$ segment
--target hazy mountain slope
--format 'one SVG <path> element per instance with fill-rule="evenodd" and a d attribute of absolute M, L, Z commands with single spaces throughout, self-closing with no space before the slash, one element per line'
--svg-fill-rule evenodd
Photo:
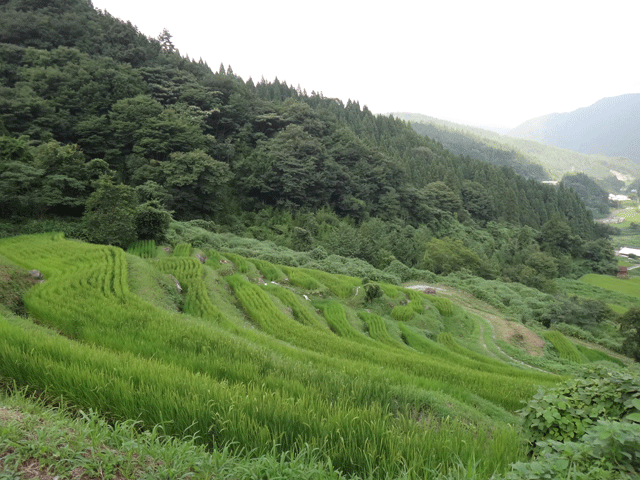
<path fill-rule="evenodd" d="M 412 126 L 416 132 L 437 141 L 454 154 L 467 156 L 499 166 L 510 166 L 520 175 L 542 181 L 550 179 L 542 166 L 506 145 L 502 145 L 494 142 L 490 145 L 480 137 L 467 133 L 458 131 L 450 127 L 440 126 L 434 124 L 412 123 Z"/>
<path fill-rule="evenodd" d="M 405 113 L 393 113 L 396 117 L 409 121 L 415 130 L 429 136 L 420 124 L 429 124 L 437 133 L 432 132 L 433 138 L 442 143 L 452 152 L 463 147 L 455 146 L 450 132 L 455 131 L 457 135 L 470 139 L 463 142 L 479 142 L 493 148 L 504 150 L 511 150 L 528 161 L 541 165 L 552 179 L 560 180 L 567 173 L 585 173 L 596 179 L 603 179 L 615 175 L 627 181 L 640 176 L 640 167 L 628 158 L 620 157 L 609 157 L 602 155 L 590 155 L 547 145 L 535 141 L 503 135 L 487 130 L 458 124 L 419 114 Z M 469 154 L 474 158 L 483 158 Z"/>
<path fill-rule="evenodd" d="M 590 106 L 566 113 L 555 113 L 532 119 L 509 131 L 510 136 L 537 141 L 545 144 L 573 150 L 588 154 L 599 154 L 611 156 L 624 156 L 640 164 L 640 94 L 627 94 L 602 99 Z"/>

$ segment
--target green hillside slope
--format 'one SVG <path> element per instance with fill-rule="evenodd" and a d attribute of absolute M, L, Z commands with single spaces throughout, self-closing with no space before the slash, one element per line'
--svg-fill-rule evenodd
<path fill-rule="evenodd" d="M 555 113 L 529 120 L 507 132 L 509 136 L 537 141 L 545 144 L 589 154 L 598 154 L 616 157 L 626 157 L 637 163 L 640 162 L 640 96 L 637 92 L 613 97 L 603 98 L 589 106 L 565 113 Z"/>
<path fill-rule="evenodd" d="M 524 175 L 543 180 L 539 172 L 531 169 L 530 164 L 537 165 L 553 180 L 560 180 L 565 174 L 585 173 L 592 177 L 599 179 L 615 176 L 625 179 L 627 183 L 640 176 L 640 167 L 627 158 L 580 153 L 563 148 L 550 146 L 531 140 L 498 134 L 488 130 L 458 124 L 418 114 L 404 113 L 393 113 L 396 117 L 409 121 L 417 132 L 430 137 L 439 142 L 446 148 L 455 153 L 481 159 L 492 163 L 509 165 Z"/>
<path fill-rule="evenodd" d="M 26 268 L 38 268 L 46 280 L 29 290 L 23 302 L 36 324 L 27 330 L 9 318 L 0 320 L 0 374 L 5 385 L 9 382 L 52 398 L 61 395 L 78 408 L 92 408 L 117 419 L 135 418 L 148 428 L 161 425 L 166 432 L 178 435 L 201 433 L 198 440 L 212 447 L 237 445 L 261 455 L 276 447 L 284 452 L 296 452 L 308 446 L 322 450 L 322 455 L 343 471 L 365 476 L 398 475 L 407 468 L 419 473 L 454 463 L 451 447 L 459 459 L 483 456 L 483 471 L 501 470 L 520 457 L 522 451 L 517 430 L 508 424 L 514 422 L 513 412 L 542 385 L 553 385 L 558 377 L 507 365 L 421 352 L 406 345 L 400 335 L 394 338 L 386 325 L 395 326 L 388 297 L 371 304 L 365 303 L 361 288 L 336 297 L 331 291 L 351 279 L 318 272 L 317 279 L 325 288 L 310 290 L 285 283 L 262 285 L 261 274 L 252 263 L 246 273 L 221 276 L 193 257 L 169 256 L 144 260 L 152 270 L 173 275 L 181 283 L 184 305 L 182 314 L 156 307 L 137 294 L 141 282 L 153 291 L 153 283 L 129 275 L 139 261 L 119 249 L 65 240 L 61 235 L 48 234 L 0 240 L 0 255 Z M 426 296 L 412 291 L 411 300 L 429 308 L 407 323 L 399 322 L 414 335 L 419 335 L 420 316 L 437 310 Z M 456 306 L 443 323 L 443 328 L 464 313 Z M 139 266 L 135 271 L 140 278 L 148 276 Z M 366 312 L 374 307 L 381 315 Z"/>

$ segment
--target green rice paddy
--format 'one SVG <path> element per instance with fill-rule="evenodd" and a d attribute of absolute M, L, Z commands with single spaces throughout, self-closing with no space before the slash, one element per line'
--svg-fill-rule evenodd
<path fill-rule="evenodd" d="M 66 240 L 59 233 L 0 239 L 0 254 L 23 268 L 41 270 L 46 280 L 30 289 L 24 298 L 29 320 L 0 317 L 0 384 L 7 388 L 22 388 L 51 400 L 61 397 L 78 409 L 93 409 L 114 420 L 137 420 L 143 429 L 161 428 L 173 436 L 193 435 L 206 449 L 238 449 L 256 456 L 275 452 L 288 457 L 311 450 L 320 454 L 320 460 L 346 474 L 366 478 L 425 478 L 433 471 L 443 472 L 482 457 L 478 472 L 486 478 L 523 458 L 526 450 L 515 413 L 541 386 L 555 384 L 560 377 L 511 365 L 461 346 L 452 336 L 469 332 L 472 338 L 480 338 L 477 322 L 449 300 L 383 284 L 384 296 L 366 304 L 359 278 L 281 266 L 228 253 L 209 252 L 204 265 L 189 245 L 179 245 L 172 256 L 152 256 L 154 245 L 137 245 L 134 258 L 117 248 Z M 158 305 L 157 294 L 170 288 L 181 311 Z M 427 337 L 427 328 L 432 336 L 441 333 L 436 343 Z M 130 278 L 130 271 L 145 278 Z"/>

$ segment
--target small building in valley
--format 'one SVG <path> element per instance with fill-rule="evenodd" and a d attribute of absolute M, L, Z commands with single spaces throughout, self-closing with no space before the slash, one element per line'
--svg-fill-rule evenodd
<path fill-rule="evenodd" d="M 640 258 L 640 249 L 638 249 L 627 247 L 623 247 L 618 251 L 617 255 L 620 256 L 626 256 L 624 257 L 634 256 Z"/>

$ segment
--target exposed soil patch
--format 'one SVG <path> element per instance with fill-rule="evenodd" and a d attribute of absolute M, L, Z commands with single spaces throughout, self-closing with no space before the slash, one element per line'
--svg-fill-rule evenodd
<path fill-rule="evenodd" d="M 543 356 L 544 340 L 525 326 L 519 323 L 510 321 L 502 317 L 501 313 L 493 307 L 477 299 L 470 294 L 466 292 L 449 287 L 443 287 L 436 285 L 414 285 L 406 288 L 423 290 L 429 287 L 434 287 L 437 295 L 449 298 L 456 304 L 488 321 L 492 328 L 492 335 L 495 340 L 503 340 L 521 349 L 534 356 Z"/>
<path fill-rule="evenodd" d="M 475 310 L 473 312 L 486 319 L 493 325 L 494 331 L 494 338 L 503 340 L 525 351 L 533 356 L 542 356 L 545 342 L 543 339 L 523 325 L 519 323 L 510 321 L 490 314 Z"/>
<path fill-rule="evenodd" d="M 22 420 L 22 415 L 18 411 L 1 407 L 0 408 L 0 422 L 14 421 L 21 422 Z"/>

